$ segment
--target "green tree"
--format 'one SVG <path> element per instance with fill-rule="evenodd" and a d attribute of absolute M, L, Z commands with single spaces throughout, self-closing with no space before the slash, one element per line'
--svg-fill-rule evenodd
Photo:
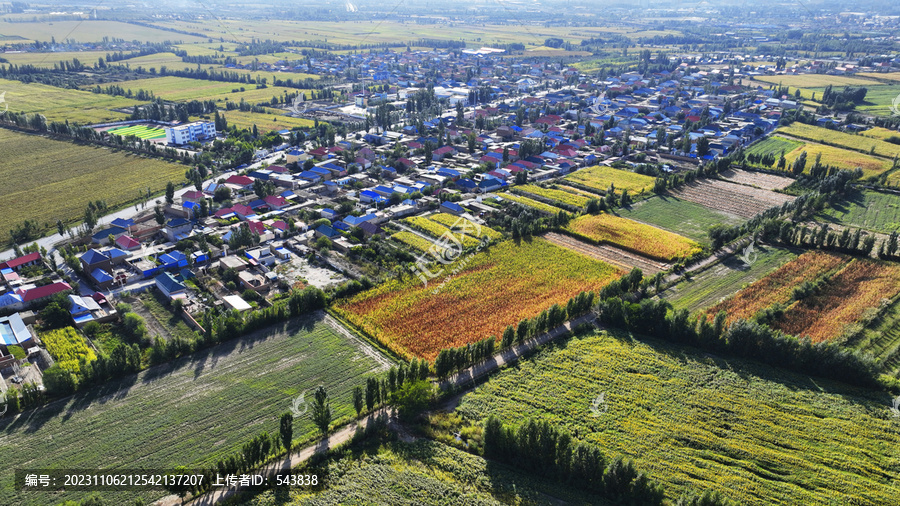
<path fill-rule="evenodd" d="M 314 423 L 323 435 L 327 434 L 331 422 L 332 416 L 328 394 L 323 386 L 319 386 L 315 392 L 315 399 L 311 409 L 312 411 L 312 419 Z"/>
<path fill-rule="evenodd" d="M 353 392 L 353 401 L 354 409 L 359 417 L 365 405 L 364 395 L 361 386 L 356 386 Z"/>
<path fill-rule="evenodd" d="M 293 415 L 289 412 L 283 413 L 280 418 L 280 437 L 281 443 L 288 453 L 290 454 L 293 438 Z"/>
<path fill-rule="evenodd" d="M 433 387 L 431 383 L 426 380 L 418 380 L 410 382 L 405 382 L 397 391 L 392 394 L 392 401 L 397 408 L 400 416 L 405 419 L 410 419 L 428 407 L 433 397 Z"/>
<path fill-rule="evenodd" d="M 168 204 L 174 204 L 174 197 L 175 187 L 173 182 L 169 181 L 166 186 L 165 193 L 165 199 Z"/>

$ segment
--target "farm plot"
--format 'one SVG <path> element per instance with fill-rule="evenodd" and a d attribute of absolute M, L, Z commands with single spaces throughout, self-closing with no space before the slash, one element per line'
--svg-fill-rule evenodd
<path fill-rule="evenodd" d="M 472 256 L 464 256 L 453 265 L 445 266 L 426 287 L 416 276 L 393 280 L 337 304 L 335 309 L 356 326 L 401 356 L 433 359 L 441 349 L 464 345 L 491 336 L 500 336 L 505 327 L 536 315 L 554 304 L 563 304 L 580 292 L 599 289 L 623 273 L 620 269 L 556 246 L 542 238 L 519 242 L 507 241 L 490 247 Z"/>
<path fill-rule="evenodd" d="M 892 158 L 900 153 L 900 145 L 893 144 L 882 140 L 871 138 L 861 135 L 854 135 L 838 131 L 800 123 L 794 123 L 789 126 L 779 128 L 777 132 L 794 137 L 823 144 L 845 148 L 851 150 Z"/>
<path fill-rule="evenodd" d="M 0 89 L 5 91 L 4 99 L 10 111 L 20 113 L 38 113 L 44 115 L 49 121 L 70 122 L 82 124 L 99 123 L 125 119 L 127 114 L 119 110 L 131 107 L 142 102 L 136 100 L 94 93 L 87 91 L 61 88 L 35 83 L 26 84 L 16 81 L 0 79 Z"/>
<path fill-rule="evenodd" d="M 312 127 L 315 122 L 306 118 L 294 117 L 286 115 L 284 110 L 265 108 L 266 114 L 235 110 L 219 112 L 227 121 L 229 125 L 233 125 L 239 128 L 250 129 L 255 125 L 262 131 L 267 131 L 289 129 L 301 127 Z"/>
<path fill-rule="evenodd" d="M 273 97 L 281 97 L 287 93 L 297 93 L 295 89 L 271 86 L 259 89 L 254 85 L 186 78 L 171 76 L 110 83 L 135 92 L 141 90 L 150 91 L 157 97 L 173 101 L 189 101 L 187 100 L 225 102 L 226 100 L 239 103 L 242 99 L 251 104 L 270 102 Z M 239 90 L 244 87 L 244 91 Z"/>
<path fill-rule="evenodd" d="M 318 316 L 300 319 L 247 336 L 149 370 L 121 381 L 107 383 L 25 414 L 0 418 L 0 456 L 9 470 L 18 467 L 56 467 L 61 461 L 74 468 L 132 468 L 169 469 L 181 465 L 192 467 L 214 464 L 218 459 L 236 453 L 243 444 L 263 431 L 278 433 L 278 416 L 291 408 L 293 400 L 303 393 L 309 403 L 314 388 L 323 384 L 328 391 L 335 422 L 353 416 L 352 389 L 384 366 L 356 341 L 336 331 Z M 0 504 L 46 505 L 85 498 L 89 492 L 44 493 L 13 491 L 13 472 L 0 474 Z M 140 497 L 145 504 L 166 493 L 158 492 L 119 492 L 104 498 L 115 504 L 130 504 Z M 294 439 L 306 440 L 318 431 L 307 414 L 294 420 Z"/>
<path fill-rule="evenodd" d="M 514 202 L 537 210 L 549 214 L 557 214 L 564 211 L 560 208 L 543 203 L 530 198 L 510 193 L 498 193 L 496 195 L 508 201 Z"/>
<path fill-rule="evenodd" d="M 825 222 L 861 228 L 880 233 L 889 233 L 900 229 L 900 195 L 873 191 L 858 191 L 851 194 L 844 200 L 835 202 L 825 209 L 815 217 L 816 221 Z"/>
<path fill-rule="evenodd" d="M 618 193 L 625 189 L 633 195 L 651 191 L 655 183 L 655 178 L 648 176 L 606 166 L 592 166 L 577 171 L 564 177 L 564 179 L 605 193 L 612 184 Z"/>
<path fill-rule="evenodd" d="M 839 76 L 820 74 L 804 74 L 800 75 L 757 76 L 755 80 L 793 88 L 823 88 L 829 85 L 836 87 L 853 86 L 862 86 L 869 87 L 883 85 L 883 84 L 873 80 L 859 77 L 845 76 Z"/>
<path fill-rule="evenodd" d="M 421 231 L 437 239 L 444 237 L 448 235 L 456 239 L 465 247 L 474 247 L 481 243 L 479 240 L 473 237 L 463 234 L 455 233 L 446 226 L 421 216 L 413 216 L 415 217 L 404 218 L 402 221 L 413 228 Z"/>
<path fill-rule="evenodd" d="M 857 321 L 867 309 L 874 309 L 884 300 L 891 300 L 900 290 L 900 266 L 884 262 L 866 259 L 845 260 L 845 267 L 831 279 L 820 293 L 805 298 L 793 304 L 773 326 L 789 334 L 799 336 L 809 336 L 813 342 L 819 342 L 840 336 L 845 327 Z"/>
<path fill-rule="evenodd" d="M 70 39 L 82 42 L 99 42 L 102 36 L 129 41 L 160 43 L 167 41 L 178 40 L 186 42 L 207 42 L 206 38 L 172 32 L 156 28 L 117 21 L 83 19 L 76 21 L 32 22 L 0 23 L 0 33 L 9 36 L 19 36 L 29 41 L 40 41 L 47 42 L 54 38 L 59 41 Z M 20 43 L 25 41 L 15 41 Z"/>
<path fill-rule="evenodd" d="M 798 256 L 796 252 L 787 249 L 769 246 L 755 245 L 753 256 L 748 256 L 747 260 L 756 259 L 749 263 L 740 255 L 729 256 L 718 263 L 694 275 L 689 279 L 681 281 L 660 293 L 659 297 L 671 303 L 675 309 L 686 309 L 692 313 L 709 307 L 732 295 L 742 287 L 754 282 Z"/>
<path fill-rule="evenodd" d="M 853 170 L 858 167 L 862 169 L 864 177 L 876 176 L 892 168 L 892 159 L 882 158 L 838 147 L 828 146 L 808 141 L 802 148 L 798 148 L 785 156 L 788 169 L 803 151 L 807 153 L 807 164 L 804 172 L 808 173 L 813 164 L 816 157 L 821 153 L 821 164 L 830 165 L 843 169 Z"/>
<path fill-rule="evenodd" d="M 765 139 L 755 143 L 746 150 L 746 154 L 764 155 L 771 154 L 778 158 L 782 153 L 786 154 L 804 145 L 804 142 L 786 138 L 776 135 L 772 135 Z"/>
<path fill-rule="evenodd" d="M 414 233 L 406 231 L 401 231 L 392 235 L 391 239 L 396 240 L 411 247 L 416 250 L 423 253 L 427 252 L 434 247 L 433 243 Z"/>
<path fill-rule="evenodd" d="M 585 196 L 572 193 L 563 190 L 550 188 L 545 188 L 535 185 L 521 185 L 514 188 L 514 192 L 524 192 L 526 195 L 535 196 L 554 202 L 577 208 L 582 208 L 586 207 L 590 199 Z"/>
<path fill-rule="evenodd" d="M 54 359 L 60 368 L 77 374 L 80 370 L 81 361 L 88 364 L 97 358 L 95 353 L 88 345 L 84 338 L 72 327 L 67 327 L 42 334 L 41 338 L 50 354 Z"/>
<path fill-rule="evenodd" d="M 261 493 L 252 499 L 252 504 L 278 504 L 282 506 L 368 504 L 418 506 L 442 506 L 448 504 L 448 498 L 453 498 L 450 503 L 485 506 L 510 504 L 504 499 L 513 497 L 517 504 L 542 504 L 551 496 L 569 504 L 608 504 L 603 498 L 584 493 L 573 487 L 561 485 L 538 477 L 428 439 L 422 439 L 413 443 L 394 442 L 380 447 L 377 452 L 343 452 L 325 463 L 327 471 L 317 473 L 326 483 L 322 492 L 311 492 L 301 489 L 291 490 L 289 499 L 272 490 Z M 305 472 L 315 473 L 324 467 L 300 468 Z"/>
<path fill-rule="evenodd" d="M 668 192 L 677 198 L 696 203 L 708 208 L 749 219 L 758 214 L 772 207 L 781 206 L 785 202 L 792 201 L 796 197 L 719 180 L 702 179 L 682 186 Z"/>
<path fill-rule="evenodd" d="M 613 213 L 619 216 L 655 226 L 678 234 L 687 237 L 703 244 L 710 244 L 707 232 L 715 224 L 737 225 L 747 221 L 740 217 L 709 209 L 698 204 L 671 196 L 659 195 L 637 202 L 626 208 L 616 209 Z"/>
<path fill-rule="evenodd" d="M 728 181 L 736 183 L 755 187 L 767 190 L 776 190 L 785 188 L 793 183 L 794 179 L 787 177 L 765 173 L 736 169 L 729 169 L 720 173 L 719 177 Z"/>
<path fill-rule="evenodd" d="M 900 93 L 900 85 L 895 84 L 887 85 L 869 87 L 866 96 L 864 104 L 857 106 L 857 110 L 874 115 L 887 116 L 894 114 L 893 106 L 893 102 Z"/>
<path fill-rule="evenodd" d="M 900 299 L 885 310 L 883 314 L 877 318 L 854 340 L 847 342 L 848 345 L 867 353 L 871 354 L 878 364 L 883 373 L 900 377 Z"/>
<path fill-rule="evenodd" d="M 668 262 L 684 258 L 689 258 L 701 251 L 701 246 L 696 242 L 676 234 L 661 229 L 606 213 L 595 215 L 583 215 L 570 222 L 566 229 L 575 235 L 597 244 L 610 244 L 629 251 L 657 260 Z"/>
<path fill-rule="evenodd" d="M 834 272 L 848 261 L 848 256 L 833 253 L 813 250 L 807 252 L 734 295 L 707 310 L 707 316 L 712 318 L 720 311 L 727 311 L 729 322 L 739 318 L 748 319 L 752 317 L 759 311 L 776 303 L 787 303 L 791 298 L 793 289 L 806 281 L 814 281 L 829 273 Z"/>
<path fill-rule="evenodd" d="M 597 446 L 609 460 L 621 455 L 634 460 L 636 468 L 663 484 L 672 503 L 689 489 L 718 491 L 739 505 L 799 504 L 894 504 L 896 495 L 896 449 L 900 443 L 896 420 L 889 416 L 890 398 L 885 392 L 852 388 L 840 383 L 774 369 L 757 362 L 722 359 L 694 349 L 650 339 L 637 340 L 623 333 L 597 333 L 565 341 L 498 373 L 463 397 L 456 412 L 477 424 L 491 414 L 508 424 L 519 424 L 529 418 L 563 426 L 577 442 Z M 604 410 L 599 416 L 590 409 L 602 393 Z"/>
<path fill-rule="evenodd" d="M 868 130 L 859 133 L 859 135 L 872 138 L 881 140 L 885 140 L 894 137 L 900 137 L 900 131 L 896 130 L 892 130 L 881 127 L 873 127 Z"/>
<path fill-rule="evenodd" d="M 168 181 L 178 182 L 184 179 L 184 166 L 100 148 L 79 145 L 6 130 L 0 130 L 0 143 L 3 147 L 4 156 L 0 157 L 0 175 L 5 184 L 0 189 L 0 234 L 27 218 L 43 224 L 53 224 L 58 219 L 68 221 L 82 216 L 89 201 L 100 199 L 113 206 L 135 199 L 139 190 L 145 191 L 149 187 L 156 191 L 162 190 Z"/>
<path fill-rule="evenodd" d="M 629 271 L 637 266 L 645 275 L 649 276 L 669 269 L 671 265 L 653 260 L 619 248 L 605 244 L 597 245 L 587 243 L 567 235 L 550 232 L 542 236 L 547 240 L 559 246 L 598 260 L 618 266 Z"/>
<path fill-rule="evenodd" d="M 502 238 L 502 234 L 485 225 L 479 225 L 465 218 L 446 213 L 437 213 L 426 217 L 430 220 L 445 226 L 453 230 L 465 232 L 468 235 L 477 238 L 486 237 L 492 240 L 497 240 Z"/>

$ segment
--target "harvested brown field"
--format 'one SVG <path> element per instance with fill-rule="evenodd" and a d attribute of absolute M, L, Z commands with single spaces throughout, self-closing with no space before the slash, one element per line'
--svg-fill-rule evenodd
<path fill-rule="evenodd" d="M 750 171 L 738 169 L 730 169 L 720 174 L 720 177 L 731 182 L 755 187 L 767 190 L 783 189 L 793 183 L 794 179 L 787 177 L 760 172 Z"/>
<path fill-rule="evenodd" d="M 708 208 L 732 214 L 746 218 L 750 218 L 772 207 L 781 206 L 784 202 L 793 201 L 796 197 L 777 193 L 771 191 L 742 185 L 720 180 L 713 180 L 705 179 L 688 184 L 669 192 L 676 197 L 696 203 Z"/>

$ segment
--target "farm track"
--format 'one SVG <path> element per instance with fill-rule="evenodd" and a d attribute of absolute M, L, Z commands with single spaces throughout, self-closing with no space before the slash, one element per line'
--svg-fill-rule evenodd
<path fill-rule="evenodd" d="M 795 179 L 761 172 L 757 172 L 738 169 L 729 169 L 719 174 L 719 177 L 733 183 L 756 187 L 761 189 L 768 190 L 782 189 L 793 183 Z"/>
<path fill-rule="evenodd" d="M 708 208 L 732 214 L 749 219 L 772 207 L 781 206 L 784 202 L 793 201 L 795 197 L 781 194 L 770 191 L 719 180 L 700 180 L 668 192 L 675 197 L 696 203 Z"/>
<path fill-rule="evenodd" d="M 557 245 L 579 253 L 595 259 L 628 269 L 638 267 L 647 275 L 652 275 L 669 269 L 671 265 L 663 263 L 608 245 L 591 245 L 566 235 L 550 232 L 542 237 Z"/>

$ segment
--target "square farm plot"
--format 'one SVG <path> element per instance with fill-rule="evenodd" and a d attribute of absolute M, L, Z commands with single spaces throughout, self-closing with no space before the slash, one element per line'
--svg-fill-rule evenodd
<path fill-rule="evenodd" d="M 455 266 L 465 265 L 458 274 L 448 275 L 455 267 L 451 266 L 425 286 L 416 276 L 393 281 L 336 304 L 336 310 L 354 325 L 403 357 L 417 357 L 433 360 L 440 350 L 472 343 L 489 336 L 499 337 L 507 326 L 516 324 L 523 319 L 533 317 L 554 304 L 563 304 L 583 291 L 596 291 L 623 274 L 621 269 L 557 246 L 542 238 L 519 242 L 506 241 L 469 257 L 460 258 Z"/>

